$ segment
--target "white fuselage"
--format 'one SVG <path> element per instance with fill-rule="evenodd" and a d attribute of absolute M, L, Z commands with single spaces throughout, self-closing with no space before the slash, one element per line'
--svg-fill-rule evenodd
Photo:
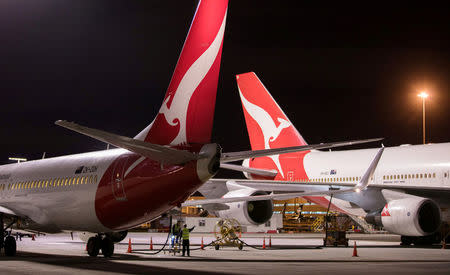
<path fill-rule="evenodd" d="M 208 170 L 199 162 L 195 161 L 182 165 L 162 165 L 155 161 L 142 157 L 123 148 L 103 151 L 65 156 L 0 166 L 0 212 L 30 219 L 34 223 L 29 227 L 35 230 L 50 232 L 58 232 L 62 230 L 100 232 L 107 232 L 125 230 L 156 217 L 179 204 L 200 186 L 205 179 L 200 179 Z"/>

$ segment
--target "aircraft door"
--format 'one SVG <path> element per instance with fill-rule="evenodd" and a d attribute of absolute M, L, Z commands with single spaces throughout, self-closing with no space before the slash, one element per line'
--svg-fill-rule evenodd
<path fill-rule="evenodd" d="M 124 186 L 124 174 L 126 171 L 126 167 L 128 160 L 128 156 L 123 156 L 125 157 L 119 157 L 119 158 L 114 165 L 111 182 L 110 182 L 112 189 L 113 194 L 116 200 L 121 201 L 125 201 L 127 200 L 125 191 Z"/>

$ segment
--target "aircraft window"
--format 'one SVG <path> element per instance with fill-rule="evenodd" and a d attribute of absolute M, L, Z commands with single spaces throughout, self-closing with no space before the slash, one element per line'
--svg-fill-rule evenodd
<path fill-rule="evenodd" d="M 80 177 L 77 177 L 76 185 L 77 183 L 77 186 L 80 182 Z"/>
<path fill-rule="evenodd" d="M 447 173 L 444 173 L 444 174 L 445 179 L 448 175 Z"/>
<path fill-rule="evenodd" d="M 80 185 L 81 184 L 83 184 L 85 177 L 81 177 Z"/>
<path fill-rule="evenodd" d="M 65 180 L 64 185 L 67 185 L 69 178 L 66 177 Z"/>
<path fill-rule="evenodd" d="M 423 178 L 423 174 L 420 174 L 420 178 Z"/>
<path fill-rule="evenodd" d="M 46 180 L 45 185 L 45 187 L 48 187 L 49 180 Z"/>
<path fill-rule="evenodd" d="M 436 173 L 433 173 L 433 178 L 437 177 L 436 176 Z"/>
<path fill-rule="evenodd" d="M 97 175 L 95 175 L 94 178 L 94 183 L 97 183 Z"/>
<path fill-rule="evenodd" d="M 428 178 L 431 178 L 431 174 L 428 174 Z"/>
<path fill-rule="evenodd" d="M 424 177 L 425 178 L 427 178 L 427 174 L 425 172 Z"/>

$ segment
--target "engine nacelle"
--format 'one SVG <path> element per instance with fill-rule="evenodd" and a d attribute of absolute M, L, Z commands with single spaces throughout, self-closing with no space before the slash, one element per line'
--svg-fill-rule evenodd
<path fill-rule="evenodd" d="M 366 217 L 366 221 L 373 224 L 382 225 L 387 231 L 406 236 L 424 236 L 432 234 L 438 229 L 441 224 L 441 212 L 439 207 L 436 203 L 429 199 L 417 197 L 410 197 L 412 198 L 407 198 L 390 201 L 382 210 L 381 212 L 373 213 L 369 213 Z"/>
<path fill-rule="evenodd" d="M 248 201 L 231 203 L 227 203 L 230 209 L 218 211 L 215 213 L 221 218 L 227 219 L 228 218 L 233 218 L 237 220 L 241 225 L 257 225 L 265 223 L 270 220 L 273 214 L 273 200 L 263 200 L 259 201 Z M 246 188 L 229 192 L 223 196 L 224 198 L 229 197 L 241 197 L 246 196 L 267 195 L 267 192 L 250 189 Z"/>
<path fill-rule="evenodd" d="M 117 232 L 109 232 L 104 234 L 109 237 L 115 243 L 117 243 L 123 240 L 127 235 L 128 231 L 121 231 Z M 89 239 L 89 238 L 94 237 L 98 235 L 97 233 L 85 232 L 78 232 L 78 236 L 82 241 L 87 243 Z"/>

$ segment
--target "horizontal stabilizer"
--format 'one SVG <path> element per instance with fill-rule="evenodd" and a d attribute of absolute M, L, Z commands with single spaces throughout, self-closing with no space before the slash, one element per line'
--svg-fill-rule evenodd
<path fill-rule="evenodd" d="M 59 120 L 55 122 L 55 124 L 76 132 L 113 145 L 130 151 L 165 164 L 183 164 L 196 159 L 199 159 L 199 156 L 184 150 L 179 150 L 166 146 L 154 144 L 111 133 L 96 129 L 90 128 L 76 124 L 76 123 Z"/>
<path fill-rule="evenodd" d="M 289 147 L 281 148 L 270 149 L 242 151 L 238 152 L 223 153 L 221 156 L 221 163 L 232 162 L 252 158 L 268 156 L 295 152 L 313 150 L 322 149 L 326 149 L 345 146 L 367 143 L 378 141 L 382 140 L 382 138 L 371 138 L 373 139 L 356 140 L 339 142 L 323 143 L 312 145 L 306 145 Z"/>
<path fill-rule="evenodd" d="M 265 177 L 274 177 L 278 174 L 278 170 L 272 170 L 264 169 L 252 168 L 239 165 L 230 164 L 226 163 L 222 163 L 221 165 L 220 163 L 220 168 L 237 171 L 244 172 L 248 173 Z"/>

